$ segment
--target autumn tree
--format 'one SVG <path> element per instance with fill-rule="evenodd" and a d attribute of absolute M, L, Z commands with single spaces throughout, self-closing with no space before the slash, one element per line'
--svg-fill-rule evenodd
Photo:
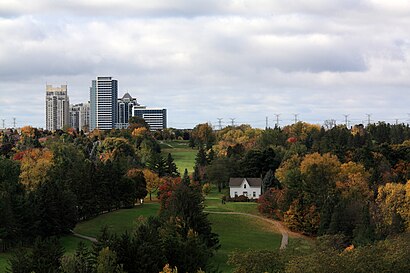
<path fill-rule="evenodd" d="M 142 171 L 146 181 L 146 188 L 150 198 L 150 202 L 152 199 L 152 193 L 156 192 L 161 184 L 161 180 L 159 176 L 155 173 L 152 171 L 148 169 L 145 169 Z"/>
<path fill-rule="evenodd" d="M 34 190 L 40 185 L 45 183 L 49 174 L 49 170 L 51 169 L 52 165 L 53 153 L 47 149 L 43 149 L 35 148 L 26 151 L 22 153 L 21 164 L 20 182 L 29 190 Z"/>

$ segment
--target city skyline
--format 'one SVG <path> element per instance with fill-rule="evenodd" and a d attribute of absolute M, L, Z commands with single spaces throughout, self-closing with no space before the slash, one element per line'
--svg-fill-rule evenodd
<path fill-rule="evenodd" d="M 391 123 L 409 123 L 408 107 L 410 100 L 407 94 L 410 86 L 410 39 L 408 34 L 410 3 L 400 0 L 387 2 L 379 0 L 347 1 L 270 1 L 177 1 L 171 5 L 168 1 L 152 1 L 145 3 L 123 0 L 114 4 L 110 1 L 60 1 L 41 0 L 28 3 L 17 1 L 0 3 L 0 37 L 3 42 L 0 46 L 0 118 L 5 119 L 6 127 L 12 127 L 15 116 L 18 127 L 26 125 L 45 128 L 44 85 L 49 84 L 68 84 L 71 104 L 89 101 L 89 82 L 98 75 L 108 75 L 119 80 L 118 94 L 130 93 L 145 104 L 169 109 L 168 127 L 191 128 L 200 123 L 209 122 L 218 127 L 218 118 L 222 118 L 222 126 L 230 125 L 232 118 L 236 124 L 245 123 L 261 128 L 266 126 L 266 115 L 271 128 L 276 122 L 276 114 L 280 114 L 280 125 L 293 123 L 296 113 L 298 120 L 322 124 L 325 120 L 334 119 L 339 123 L 344 123 L 346 114 L 351 124 L 367 122 L 369 113 L 372 122 L 382 120 Z M 30 100 L 30 108 L 21 102 Z"/>

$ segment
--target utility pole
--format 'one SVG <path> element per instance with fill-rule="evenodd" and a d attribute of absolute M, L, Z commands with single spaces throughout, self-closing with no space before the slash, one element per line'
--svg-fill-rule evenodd
<path fill-rule="evenodd" d="M 232 127 L 236 126 L 234 124 L 236 123 L 234 123 L 236 118 L 230 118 Z"/>
<path fill-rule="evenodd" d="M 300 114 L 295 113 L 294 116 L 294 123 L 297 123 L 298 121 L 298 115 Z"/>
<path fill-rule="evenodd" d="M 274 114 L 276 118 L 276 127 L 280 128 L 279 127 L 279 118 L 280 114 Z"/>
<path fill-rule="evenodd" d="M 5 128 L 5 119 L 2 119 L 2 128 L 6 129 Z"/>
<path fill-rule="evenodd" d="M 220 130 L 222 130 L 222 122 L 223 118 L 216 118 L 218 119 L 219 129 Z"/>
<path fill-rule="evenodd" d="M 13 129 L 17 128 L 16 127 L 16 119 L 17 118 L 13 117 Z"/>
<path fill-rule="evenodd" d="M 343 115 L 345 118 L 345 125 L 347 129 L 349 126 L 348 122 L 349 124 L 348 118 L 349 116 L 350 115 L 347 114 Z"/>

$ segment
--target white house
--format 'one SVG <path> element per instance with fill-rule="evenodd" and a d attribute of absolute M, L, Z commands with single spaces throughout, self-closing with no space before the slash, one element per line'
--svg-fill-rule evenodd
<path fill-rule="evenodd" d="M 230 197 L 233 198 L 237 196 L 243 195 L 249 197 L 247 198 L 255 199 L 259 198 L 261 194 L 262 180 L 261 178 L 230 178 L 229 184 L 230 190 Z"/>

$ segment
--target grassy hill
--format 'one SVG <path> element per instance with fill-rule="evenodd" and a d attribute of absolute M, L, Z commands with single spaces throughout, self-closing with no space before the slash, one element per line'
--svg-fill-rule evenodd
<path fill-rule="evenodd" d="M 189 173 L 192 173 L 195 163 L 195 158 L 197 153 L 197 149 L 193 149 L 188 146 L 188 141 L 178 140 L 173 141 L 160 141 L 161 149 L 162 153 L 165 159 L 170 152 L 172 156 L 180 173 L 183 174 L 185 169 L 187 169 Z"/>

